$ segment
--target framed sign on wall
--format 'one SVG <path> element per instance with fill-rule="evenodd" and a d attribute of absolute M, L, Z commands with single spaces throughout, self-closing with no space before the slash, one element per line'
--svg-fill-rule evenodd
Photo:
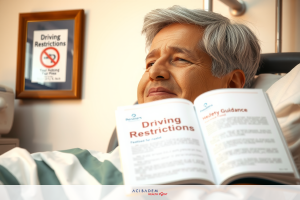
<path fill-rule="evenodd" d="M 34 13 L 23 13 L 19 14 L 19 23 L 18 44 L 17 63 L 16 86 L 16 99 L 81 99 L 81 93 L 82 66 L 83 48 L 84 18 L 84 10 L 70 10 L 68 11 L 42 12 Z"/>

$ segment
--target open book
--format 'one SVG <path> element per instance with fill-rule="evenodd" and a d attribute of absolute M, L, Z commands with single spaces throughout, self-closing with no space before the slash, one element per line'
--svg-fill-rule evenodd
<path fill-rule="evenodd" d="M 224 184 L 237 183 L 241 180 L 250 181 L 259 184 L 266 180 L 284 184 L 297 184 L 298 173 L 267 95 L 261 89 L 219 89 L 204 93 L 198 97 L 193 104 L 187 100 L 178 98 L 161 100 L 143 104 L 123 107 L 119 107 L 116 112 L 118 137 L 119 142 L 124 181 L 126 185 L 175 184 Z"/>

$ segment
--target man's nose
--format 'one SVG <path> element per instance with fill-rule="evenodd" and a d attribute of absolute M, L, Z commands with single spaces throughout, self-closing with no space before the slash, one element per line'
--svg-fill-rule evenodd
<path fill-rule="evenodd" d="M 161 60 L 157 60 L 150 68 L 149 73 L 149 77 L 153 80 L 165 80 L 169 79 L 170 75 L 169 69 L 168 69 L 166 61 Z"/>

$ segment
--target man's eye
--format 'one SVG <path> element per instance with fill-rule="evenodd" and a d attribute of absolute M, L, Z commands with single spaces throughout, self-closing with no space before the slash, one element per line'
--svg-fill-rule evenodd
<path fill-rule="evenodd" d="M 182 63 L 191 63 L 191 62 L 182 58 L 176 58 L 172 61 L 175 62 L 177 61 L 178 63 L 178 61 Z"/>
<path fill-rule="evenodd" d="M 146 68 L 148 68 L 152 66 L 153 66 L 154 62 L 151 62 L 147 64 Z"/>
<path fill-rule="evenodd" d="M 176 59 L 179 61 L 188 62 L 190 62 L 186 60 L 181 58 Z"/>

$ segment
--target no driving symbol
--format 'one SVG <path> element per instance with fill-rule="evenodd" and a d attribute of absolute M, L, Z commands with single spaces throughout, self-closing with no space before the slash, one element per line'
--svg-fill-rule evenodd
<path fill-rule="evenodd" d="M 41 53 L 40 57 L 40 61 L 43 66 L 47 68 L 51 68 L 57 65 L 58 61 L 59 63 L 60 56 L 59 52 L 56 48 L 52 47 L 47 47 L 49 48 L 45 48 Z"/>

